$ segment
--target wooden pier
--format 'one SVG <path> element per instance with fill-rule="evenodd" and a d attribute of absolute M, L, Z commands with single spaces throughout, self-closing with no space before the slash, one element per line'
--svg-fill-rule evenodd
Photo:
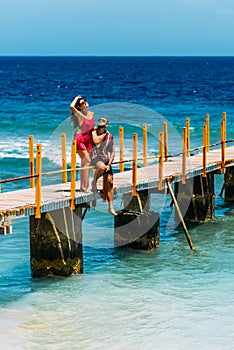
<path fill-rule="evenodd" d="M 209 118 L 207 114 L 203 128 L 203 145 L 190 149 L 190 121 L 187 117 L 182 137 L 182 149 L 180 153 L 174 154 L 168 150 L 167 122 L 163 126 L 159 136 L 158 155 L 147 157 L 147 125 L 143 125 L 143 159 L 138 158 L 138 134 L 132 134 L 132 159 L 124 159 L 124 129 L 119 127 L 120 146 L 120 160 L 115 162 L 119 167 L 119 172 L 114 174 L 114 185 L 115 193 L 124 196 L 124 207 L 115 218 L 115 245 L 144 249 L 153 249 L 159 245 L 160 214 L 150 211 L 150 193 L 170 193 L 177 217 L 182 225 L 190 248 L 195 249 L 186 226 L 186 221 L 207 221 L 214 218 L 214 174 L 224 174 L 225 201 L 234 201 L 234 151 L 233 140 L 227 140 L 226 133 L 226 112 L 222 116 L 220 127 L 221 138 L 214 144 L 210 145 L 209 126 Z M 29 135 L 29 174 L 18 178 L 1 180 L 2 185 L 7 182 L 18 181 L 29 179 L 31 187 L 11 192 L 4 192 L 0 194 L 0 228 L 2 234 L 11 233 L 10 224 L 14 219 L 26 216 L 30 216 L 30 239 L 32 276 L 36 277 L 48 275 L 69 275 L 73 273 L 82 273 L 83 269 L 82 240 L 82 221 L 91 203 L 101 197 L 102 180 L 97 181 L 100 193 L 84 193 L 79 191 L 79 181 L 77 181 L 77 173 L 80 169 L 76 167 L 76 145 L 73 141 L 71 148 L 71 168 L 67 169 L 66 152 L 66 135 L 62 133 L 61 138 L 62 149 L 61 162 L 61 169 L 48 173 L 42 173 L 42 148 L 41 144 L 36 144 L 36 162 L 34 166 L 34 152 L 33 137 Z M 62 182 L 54 185 L 42 186 L 43 175 L 62 174 Z M 124 170 L 124 163 L 132 163 L 131 170 Z M 139 160 L 143 161 L 143 166 L 139 167 Z M 148 165 L 149 159 L 155 163 Z M 67 176 L 70 172 L 69 182 Z M 148 221 L 148 226 L 143 225 Z"/>

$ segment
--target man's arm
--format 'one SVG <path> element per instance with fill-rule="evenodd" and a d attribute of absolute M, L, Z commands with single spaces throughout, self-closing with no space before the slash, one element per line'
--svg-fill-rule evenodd
<path fill-rule="evenodd" d="M 114 143 L 113 136 L 112 138 L 109 145 L 109 151 L 110 155 L 108 165 L 109 166 L 111 165 L 114 159 L 115 155 Z"/>

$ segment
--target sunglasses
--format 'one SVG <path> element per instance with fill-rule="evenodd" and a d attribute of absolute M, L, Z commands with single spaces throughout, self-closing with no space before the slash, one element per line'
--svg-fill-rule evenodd
<path fill-rule="evenodd" d="M 85 100 L 81 102 L 79 102 L 79 105 L 82 106 L 86 104 L 86 100 Z"/>
<path fill-rule="evenodd" d="M 104 123 L 108 122 L 107 121 L 105 118 L 101 118 L 97 120 L 100 121 Z"/>

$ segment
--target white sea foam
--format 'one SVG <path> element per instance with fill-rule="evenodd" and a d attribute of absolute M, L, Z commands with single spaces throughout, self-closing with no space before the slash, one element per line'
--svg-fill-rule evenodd
<path fill-rule="evenodd" d="M 29 158 L 29 149 L 27 139 L 26 139 L 22 137 L 21 138 L 17 138 L 17 141 L 9 139 L 6 141 L 0 141 L 0 158 L 21 158 L 19 159 Z M 40 143 L 41 143 L 43 148 L 47 148 L 46 147 L 48 143 L 48 140 L 41 140 Z"/>

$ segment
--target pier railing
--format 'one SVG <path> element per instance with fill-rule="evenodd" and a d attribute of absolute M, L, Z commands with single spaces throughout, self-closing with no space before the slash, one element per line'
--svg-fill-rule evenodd
<path fill-rule="evenodd" d="M 220 140 L 214 144 L 210 144 L 210 119 L 207 113 L 203 126 L 202 145 L 194 148 L 190 148 L 190 119 L 186 118 L 185 128 L 183 126 L 182 143 L 182 151 L 176 154 L 169 153 L 168 138 L 168 123 L 164 122 L 158 138 L 158 154 L 152 156 L 148 156 L 148 151 L 147 136 L 148 138 L 147 124 L 143 124 L 142 131 L 143 148 L 142 150 L 143 158 L 138 157 L 138 133 L 132 134 L 132 156 L 129 160 L 124 158 L 124 129 L 121 125 L 119 128 L 119 160 L 112 163 L 119 166 L 119 172 L 125 172 L 124 167 L 125 163 L 132 163 L 132 196 L 137 196 L 138 173 L 137 172 L 139 161 L 143 161 L 143 166 L 146 167 L 149 160 L 156 160 L 158 163 L 158 191 L 163 190 L 164 182 L 168 182 L 164 175 L 164 163 L 170 161 L 170 158 L 182 157 L 181 179 L 184 185 L 186 182 L 186 163 L 192 152 L 202 152 L 202 177 L 206 177 L 206 168 L 207 152 L 213 147 L 221 145 L 221 158 L 220 169 L 224 173 L 226 159 L 225 158 L 225 150 L 227 143 L 234 142 L 234 140 L 226 140 L 226 112 L 223 112 L 220 127 Z M 28 179 L 30 183 L 30 187 L 35 189 L 35 218 L 41 218 L 42 186 L 42 177 L 50 175 L 61 174 L 63 184 L 68 182 L 68 173 L 70 173 L 70 209 L 75 210 L 76 188 L 76 184 L 77 172 L 86 168 L 76 167 L 76 142 L 73 141 L 71 147 L 71 168 L 67 167 L 66 133 L 61 133 L 61 168 L 50 172 L 42 172 L 42 144 L 36 144 L 36 159 L 34 152 L 34 138 L 31 134 L 28 139 L 29 145 L 29 175 L 10 179 L 0 180 L 0 184 Z"/>

